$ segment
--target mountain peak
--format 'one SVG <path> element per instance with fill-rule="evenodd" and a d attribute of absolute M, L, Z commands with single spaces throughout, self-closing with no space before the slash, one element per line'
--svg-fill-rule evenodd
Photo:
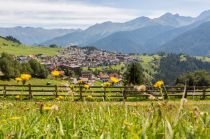
<path fill-rule="evenodd" d="M 139 17 L 128 22 L 137 21 L 146 21 L 150 20 L 150 18 L 145 16 L 140 16 L 142 17 Z"/>
<path fill-rule="evenodd" d="M 166 13 L 158 18 L 173 18 L 180 17 L 180 15 L 178 13 L 174 14 L 173 14 L 169 12 Z"/>
<path fill-rule="evenodd" d="M 197 20 L 201 20 L 210 19 L 210 10 L 207 10 L 203 12 L 197 17 Z"/>
<path fill-rule="evenodd" d="M 152 20 L 148 17 L 142 16 L 140 17 L 139 17 L 130 21 L 126 22 L 126 24 L 132 24 L 139 23 L 137 24 L 141 23 L 144 23 Z"/>

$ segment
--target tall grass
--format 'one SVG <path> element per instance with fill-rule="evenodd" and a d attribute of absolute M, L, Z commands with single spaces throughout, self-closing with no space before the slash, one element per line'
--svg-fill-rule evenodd
<path fill-rule="evenodd" d="M 131 139 L 140 138 L 164 138 L 168 139 L 177 138 L 199 138 L 206 139 L 210 137 L 210 118 L 208 114 L 210 111 L 210 103 L 206 101 L 202 102 L 189 102 L 183 106 L 183 109 L 178 113 L 180 107 L 178 102 L 151 102 L 131 103 L 87 102 L 54 101 L 48 102 L 38 102 L 38 103 L 23 101 L 24 102 L 14 101 L 4 101 L 0 103 L 0 138 L 68 138 L 127 138 Z"/>

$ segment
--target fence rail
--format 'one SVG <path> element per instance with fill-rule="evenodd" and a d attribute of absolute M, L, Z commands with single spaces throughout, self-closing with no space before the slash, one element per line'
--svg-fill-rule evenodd
<path fill-rule="evenodd" d="M 93 86 L 89 89 L 86 89 L 81 86 L 75 86 L 73 90 L 68 87 L 68 86 L 46 85 L 14 85 L 0 84 L 0 96 L 6 97 L 11 96 L 15 96 L 19 95 L 29 97 L 27 98 L 31 99 L 36 96 L 51 96 L 55 97 L 62 96 L 72 96 L 74 93 L 74 97 L 78 97 L 79 99 L 83 99 L 83 98 L 91 95 L 93 97 L 102 97 L 105 101 L 107 97 L 128 99 L 126 98 L 131 97 L 148 97 L 151 95 L 150 94 L 157 97 L 161 96 L 159 90 L 151 86 L 147 86 L 147 90 L 143 92 L 138 91 L 133 88 L 134 87 L 128 86 L 112 86 L 108 88 L 103 88 L 100 86 Z M 192 96 L 197 96 L 201 98 L 201 99 L 205 99 L 208 96 L 210 96 L 210 86 L 190 86 L 186 88 L 186 93 L 185 97 Z M 184 87 L 176 86 L 167 86 L 162 90 L 164 90 L 165 94 L 170 97 L 180 97 L 183 95 Z"/>

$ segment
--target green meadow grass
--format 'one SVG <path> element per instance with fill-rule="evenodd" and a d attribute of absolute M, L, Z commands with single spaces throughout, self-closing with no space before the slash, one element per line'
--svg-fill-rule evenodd
<path fill-rule="evenodd" d="M 64 85 L 65 81 L 66 82 L 65 80 L 61 80 L 57 79 L 59 80 L 53 79 L 49 79 L 51 78 L 43 79 L 34 78 L 30 79 L 30 80 L 26 82 L 26 84 L 37 85 L 47 85 L 47 83 L 50 83 L 52 85 L 62 85 L 60 86 Z M 0 80 L 0 84 L 14 85 L 18 84 L 21 85 L 21 83 L 16 83 L 18 82 L 14 79 L 9 79 L 11 80 Z"/>
<path fill-rule="evenodd" d="M 206 56 L 197 56 L 196 58 L 202 61 L 206 62 L 210 62 L 210 58 Z"/>
<path fill-rule="evenodd" d="M 153 78 L 153 75 L 157 74 L 156 73 L 155 68 L 156 70 L 159 66 L 159 62 L 161 58 L 161 56 L 157 55 L 140 55 L 139 58 L 140 56 L 141 63 L 145 71 L 144 73 L 146 77 L 150 80 L 154 79 Z M 158 64 L 153 63 L 154 61 L 158 62 Z M 149 72 L 146 72 L 147 71 Z"/>
<path fill-rule="evenodd" d="M 210 101 L 189 101 L 184 105 L 183 109 L 180 109 L 179 101 L 173 102 L 125 102 L 127 103 L 119 102 L 72 102 L 68 99 L 65 101 L 45 101 L 36 103 L 32 101 L 0 101 L 0 138 L 19 138 L 23 139 L 28 138 L 45 138 L 49 139 L 54 138 L 110 138 L 119 139 L 123 138 L 128 139 L 146 138 L 169 139 L 198 138 L 207 139 L 210 137 L 210 118 L 208 113 L 210 112 Z"/>
<path fill-rule="evenodd" d="M 90 68 L 93 72 L 94 71 L 96 70 L 103 71 L 105 69 L 106 69 L 110 68 L 114 70 L 119 70 L 119 71 L 126 66 L 122 63 L 120 64 L 109 66 L 101 66 Z M 88 70 L 89 68 L 88 67 L 83 67 L 82 70 Z"/>
<path fill-rule="evenodd" d="M 26 55 L 38 54 L 42 54 L 50 56 L 56 55 L 59 49 L 60 51 L 60 48 L 54 48 L 44 47 L 32 46 L 28 46 L 21 44 L 14 43 L 10 41 L 8 41 L 2 38 L 0 38 L 0 53 L 4 52 L 18 56 L 20 55 L 24 55 L 28 56 Z"/>

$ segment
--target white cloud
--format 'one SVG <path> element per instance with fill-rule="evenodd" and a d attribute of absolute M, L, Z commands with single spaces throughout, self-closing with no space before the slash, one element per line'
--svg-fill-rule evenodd
<path fill-rule="evenodd" d="M 210 0 L 160 0 L 156 1 L 152 0 L 104 0 L 0 0 L 0 27 L 17 26 L 30 26 L 50 28 L 86 28 L 91 25 L 107 21 L 119 22 L 123 22 L 141 16 L 147 16 L 153 18 L 158 17 L 166 12 L 179 13 L 182 15 L 191 16 L 196 16 L 204 10 L 209 8 Z M 109 3 L 105 7 L 104 3 Z M 115 8 L 117 7 L 125 7 L 123 8 Z M 133 9 L 129 9 L 129 7 Z"/>
<path fill-rule="evenodd" d="M 14 26 L 18 25 L 23 26 L 39 26 L 47 28 L 76 28 L 80 27 L 84 28 L 96 23 L 99 23 L 107 21 L 122 22 L 137 17 L 137 12 L 134 10 L 124 9 L 105 6 L 93 5 L 77 2 L 54 1 L 40 0 L 0 0 L 0 26 Z"/>

